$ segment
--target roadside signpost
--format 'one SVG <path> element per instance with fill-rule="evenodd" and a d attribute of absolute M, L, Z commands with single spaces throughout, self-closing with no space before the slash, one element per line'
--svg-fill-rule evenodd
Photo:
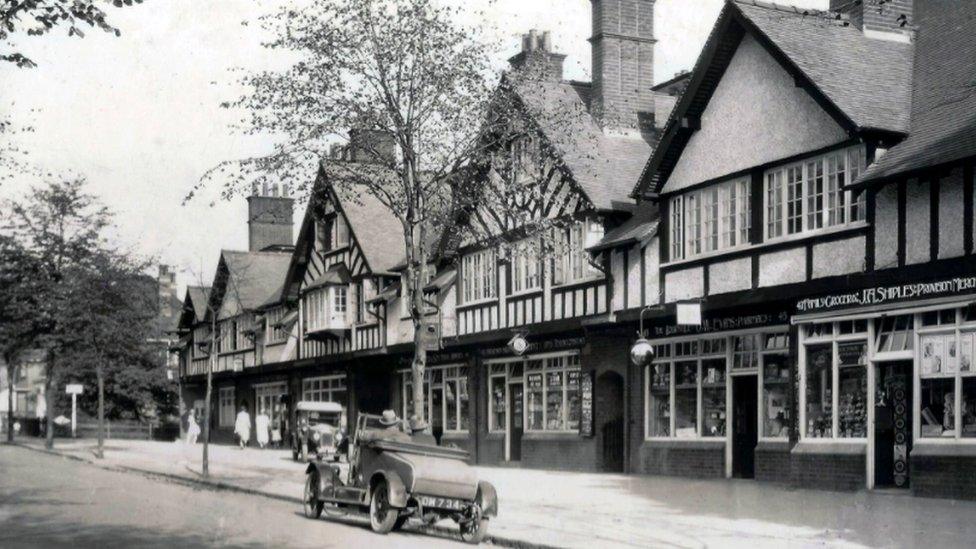
<path fill-rule="evenodd" d="M 76 438 L 76 407 L 77 395 L 82 394 L 83 392 L 83 384 L 67 384 L 65 389 L 66 393 L 71 395 L 72 401 L 72 406 L 71 427 L 72 437 Z"/>

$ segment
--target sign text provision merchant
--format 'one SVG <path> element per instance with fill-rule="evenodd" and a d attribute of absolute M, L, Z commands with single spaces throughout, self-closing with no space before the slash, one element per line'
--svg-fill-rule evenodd
<path fill-rule="evenodd" d="M 940 281 L 920 283 L 911 283 L 892 286 L 883 286 L 867 288 L 857 291 L 814 298 L 803 299 L 796 304 L 798 312 L 824 311 L 843 307 L 876 305 L 918 298 L 947 296 L 967 291 L 976 290 L 976 277 L 959 277 Z"/>

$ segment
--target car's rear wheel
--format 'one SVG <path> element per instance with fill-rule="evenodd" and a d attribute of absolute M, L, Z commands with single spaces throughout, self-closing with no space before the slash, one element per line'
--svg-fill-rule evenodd
<path fill-rule="evenodd" d="M 303 498 L 303 507 L 304 513 L 307 518 L 316 519 L 320 517 L 322 513 L 324 504 L 318 497 L 318 477 L 314 474 L 309 472 L 306 476 Z"/>
<path fill-rule="evenodd" d="M 377 533 L 384 534 L 388 533 L 393 529 L 398 518 L 399 512 L 390 505 L 388 485 L 384 481 L 380 481 L 374 489 L 372 495 L 370 502 L 370 521 L 372 530 Z"/>

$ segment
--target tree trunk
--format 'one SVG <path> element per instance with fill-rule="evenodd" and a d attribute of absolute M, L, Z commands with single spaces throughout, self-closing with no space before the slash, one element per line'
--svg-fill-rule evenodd
<path fill-rule="evenodd" d="M 45 449 L 53 449 L 54 439 L 54 424 L 53 420 L 54 416 L 53 411 L 54 405 L 54 401 L 51 389 L 54 384 L 52 379 L 55 369 L 53 364 L 54 358 L 53 353 L 49 355 L 49 360 L 46 368 L 47 372 L 44 383 L 44 393 L 46 412 L 44 420 L 46 423 Z"/>
<path fill-rule="evenodd" d="M 103 369 L 100 359 L 96 366 L 96 370 L 98 390 L 98 445 L 96 455 L 101 460 L 104 456 L 104 435 L 105 431 L 104 414 L 104 376 Z"/>
<path fill-rule="evenodd" d="M 212 326 L 210 351 L 211 353 L 208 362 L 206 382 L 205 403 L 203 417 L 203 427 L 202 432 L 203 438 L 202 461 L 202 467 L 201 472 L 203 477 L 209 477 L 209 451 L 211 402 L 212 382 L 212 375 L 217 358 L 216 333 L 216 322 L 213 322 Z"/>
<path fill-rule="evenodd" d="M 13 426 L 14 427 L 13 411 L 14 401 L 14 382 L 16 378 L 15 372 L 16 366 L 13 362 L 13 357 L 11 356 L 4 359 L 8 366 L 7 370 L 8 382 L 8 393 L 7 434 L 7 442 L 11 444 L 14 440 Z"/>

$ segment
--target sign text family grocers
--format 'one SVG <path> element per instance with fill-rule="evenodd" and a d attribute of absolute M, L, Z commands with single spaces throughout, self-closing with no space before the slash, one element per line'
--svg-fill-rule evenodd
<path fill-rule="evenodd" d="M 879 305 L 913 299 L 948 296 L 969 291 L 976 291 L 976 276 L 972 277 L 961 277 L 932 282 L 910 283 L 892 286 L 884 286 L 872 287 L 844 293 L 804 299 L 797 303 L 797 312 L 803 313 L 823 311 L 849 307 Z"/>

